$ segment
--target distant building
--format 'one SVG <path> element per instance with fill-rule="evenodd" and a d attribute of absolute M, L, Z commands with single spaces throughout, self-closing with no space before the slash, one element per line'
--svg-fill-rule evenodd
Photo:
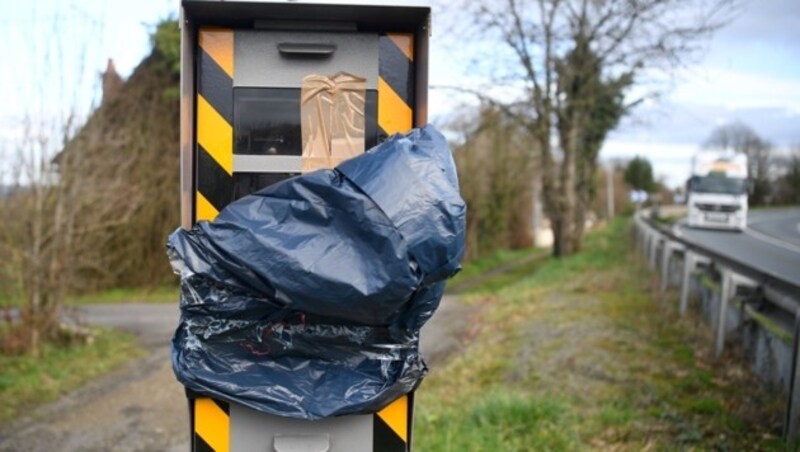
<path fill-rule="evenodd" d="M 110 101 L 120 93 L 124 82 L 123 80 L 117 72 L 113 60 L 109 57 L 106 70 L 101 74 L 102 82 L 102 99 L 101 103 L 104 104 Z"/>

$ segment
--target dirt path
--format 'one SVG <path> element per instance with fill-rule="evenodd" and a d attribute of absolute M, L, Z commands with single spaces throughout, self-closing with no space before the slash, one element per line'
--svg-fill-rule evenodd
<path fill-rule="evenodd" d="M 90 323 L 119 328 L 132 332 L 150 352 L 146 357 L 127 364 L 120 369 L 95 381 L 49 405 L 44 406 L 13 423 L 0 428 L 0 451 L 48 451 L 56 448 L 61 451 L 185 451 L 189 449 L 188 410 L 182 386 L 175 380 L 170 363 L 169 341 L 178 318 L 177 305 L 132 304 L 98 305 L 81 308 L 80 316 Z M 460 339 L 469 325 L 468 319 L 474 309 L 458 303 L 453 297 L 446 296 L 437 312 L 423 331 L 421 346 L 430 366 L 435 366 L 460 349 Z"/>
<path fill-rule="evenodd" d="M 124 329 L 135 334 L 142 345 L 150 351 L 147 357 L 128 363 L 118 370 L 96 380 L 50 404 L 37 409 L 16 422 L 0 428 L 0 451 L 43 451 L 57 449 L 65 451 L 98 451 L 177 450 L 184 451 L 188 449 L 188 416 L 186 400 L 181 386 L 173 376 L 170 363 L 169 340 L 178 318 L 177 305 L 140 304 L 126 304 L 89 306 L 79 309 L 79 316 L 90 323 Z"/>

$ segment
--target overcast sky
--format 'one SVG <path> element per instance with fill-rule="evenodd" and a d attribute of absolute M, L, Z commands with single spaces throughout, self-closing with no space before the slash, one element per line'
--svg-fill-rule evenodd
<path fill-rule="evenodd" d="M 716 33 L 705 49 L 689 67 L 674 76 L 672 83 L 664 86 L 666 93 L 659 101 L 647 102 L 633 111 L 609 137 L 601 153 L 601 159 L 631 158 L 638 154 L 645 156 L 653 162 L 655 172 L 673 186 L 682 186 L 689 174 L 691 156 L 716 126 L 735 121 L 742 121 L 749 125 L 761 136 L 772 141 L 783 152 L 793 145 L 800 145 L 800 0 L 751 0 L 743 2 L 740 12 L 732 22 Z M 436 52 L 437 32 L 446 27 L 446 20 L 440 16 L 439 26 L 434 28 L 430 83 L 446 85 L 464 76 L 465 59 L 463 53 L 453 50 L 453 45 L 444 45 L 452 50 Z M 434 114 L 443 115 L 454 109 L 460 101 L 452 92 L 432 91 L 431 108 Z"/>
<path fill-rule="evenodd" d="M 716 125 L 738 120 L 747 123 L 758 133 L 784 150 L 800 142 L 800 0 L 752 0 L 746 3 L 737 19 L 716 34 L 700 61 L 677 76 L 672 88 L 662 100 L 641 106 L 611 135 L 601 154 L 604 159 L 644 155 L 653 162 L 657 174 L 665 177 L 671 185 L 680 185 L 688 175 L 689 158 Z M 21 113 L 64 111 L 73 105 L 85 113 L 98 99 L 98 75 L 105 67 L 108 58 L 113 58 L 120 73 L 127 77 L 150 49 L 149 34 L 160 19 L 176 15 L 177 0 L 106 1 L 102 0 L 35 0 L 28 2 L 0 1 L 0 37 L 8 44 L 5 61 L 12 64 L 13 70 L 0 71 L 0 84 L 4 91 L 4 102 L 0 103 L 0 139 L 8 142 L 19 135 Z M 471 77 L 466 71 L 469 49 L 455 52 L 445 44 L 435 21 L 431 53 L 431 85 L 446 85 Z M 447 115 L 460 104 L 451 93 L 433 91 L 429 100 L 432 117 Z M 61 79 L 70 89 L 62 89 L 53 81 Z"/>
<path fill-rule="evenodd" d="M 674 89 L 663 102 L 640 108 L 611 135 L 602 152 L 603 157 L 623 156 L 629 157 L 637 153 L 648 156 L 653 162 L 657 173 L 667 177 L 671 185 L 678 185 L 688 177 L 690 156 L 717 125 L 739 120 L 751 126 L 759 135 L 772 141 L 782 151 L 800 143 L 800 0 L 750 0 L 734 22 L 718 32 L 713 39 L 705 56 L 699 63 L 681 74 Z"/>

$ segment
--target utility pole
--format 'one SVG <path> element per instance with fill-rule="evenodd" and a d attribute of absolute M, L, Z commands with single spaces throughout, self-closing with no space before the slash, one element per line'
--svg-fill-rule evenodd
<path fill-rule="evenodd" d="M 613 219 L 615 210 L 614 199 L 614 171 L 613 164 L 609 163 L 607 170 L 606 168 L 607 190 L 607 218 L 609 221 Z"/>

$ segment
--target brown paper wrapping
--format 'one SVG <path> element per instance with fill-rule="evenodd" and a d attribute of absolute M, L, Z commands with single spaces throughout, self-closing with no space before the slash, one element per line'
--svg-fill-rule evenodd
<path fill-rule="evenodd" d="M 333 76 L 309 75 L 302 80 L 301 91 L 301 125 L 303 146 L 301 171 L 305 173 L 323 168 L 332 168 L 345 160 L 363 153 L 365 149 L 365 103 L 366 79 L 344 72 L 339 72 Z"/>

